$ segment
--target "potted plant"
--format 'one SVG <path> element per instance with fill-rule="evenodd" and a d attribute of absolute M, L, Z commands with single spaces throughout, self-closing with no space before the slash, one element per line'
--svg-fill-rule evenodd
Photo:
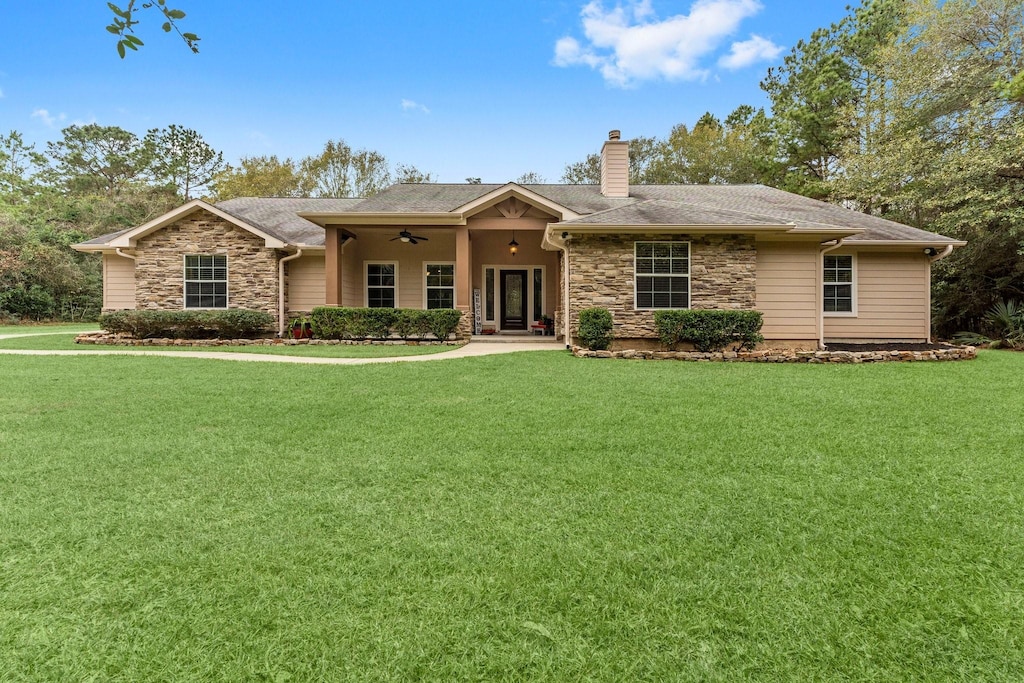
<path fill-rule="evenodd" d="M 545 329 L 544 332 L 545 336 L 554 336 L 554 321 L 553 317 L 546 315 L 542 315 L 540 321 L 544 325 Z"/>
<path fill-rule="evenodd" d="M 308 339 L 312 337 L 311 321 L 308 316 L 300 316 L 292 321 L 291 328 L 291 335 L 293 339 Z"/>

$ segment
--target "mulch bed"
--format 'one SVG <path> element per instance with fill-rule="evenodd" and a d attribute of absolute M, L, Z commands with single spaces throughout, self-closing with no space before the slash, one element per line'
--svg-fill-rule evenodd
<path fill-rule="evenodd" d="M 827 343 L 827 350 L 834 351 L 868 352 L 873 351 L 877 352 L 886 351 L 928 351 L 948 349 L 952 346 L 948 344 L 932 343 L 891 343 L 869 344 L 855 344 Z"/>

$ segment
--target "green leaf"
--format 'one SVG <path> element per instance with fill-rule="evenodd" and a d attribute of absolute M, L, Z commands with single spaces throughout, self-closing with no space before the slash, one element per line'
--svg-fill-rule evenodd
<path fill-rule="evenodd" d="M 165 32 L 170 32 L 172 27 L 171 26 L 170 22 L 167 22 L 163 23 L 162 28 Z"/>
<path fill-rule="evenodd" d="M 112 3 L 108 2 L 107 4 L 113 13 L 122 18 L 126 19 L 130 19 L 130 14 L 122 10 L 117 6 Z"/>
<path fill-rule="evenodd" d="M 171 9 L 166 12 L 168 17 L 172 19 L 177 20 L 183 19 L 187 15 L 183 11 L 176 9 Z"/>
<path fill-rule="evenodd" d="M 125 36 L 127 40 L 131 43 L 135 45 L 144 45 L 143 41 L 134 35 L 129 34 Z"/>
<path fill-rule="evenodd" d="M 112 25 L 107 25 L 106 30 L 111 33 L 117 35 L 120 33 L 120 30 L 117 26 L 112 24 Z"/>
<path fill-rule="evenodd" d="M 187 32 L 182 34 L 183 38 L 187 41 L 192 42 L 199 41 L 200 39 L 196 34 Z"/>
<path fill-rule="evenodd" d="M 131 42 L 129 40 L 126 40 L 122 41 L 125 46 L 126 47 L 133 50 L 133 51 L 137 51 L 138 48 Z"/>
<path fill-rule="evenodd" d="M 124 41 L 119 41 L 117 44 L 117 50 L 119 55 L 121 59 L 125 59 L 125 52 Z"/>

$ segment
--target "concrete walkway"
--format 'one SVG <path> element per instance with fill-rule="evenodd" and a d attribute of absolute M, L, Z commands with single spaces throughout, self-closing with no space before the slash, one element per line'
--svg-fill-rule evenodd
<path fill-rule="evenodd" d="M 337 365 L 352 365 L 439 360 L 490 355 L 523 351 L 543 351 L 566 350 L 562 342 L 530 342 L 496 343 L 477 342 L 464 345 L 441 353 L 420 355 L 370 358 L 339 358 L 291 356 L 237 352 L 199 351 L 162 351 L 149 348 L 88 349 L 78 350 L 34 350 L 0 349 L 0 354 L 9 355 L 52 356 L 107 355 L 133 355 L 194 358 L 237 361 Z M 0 335 L 0 340 L 12 338 L 64 334 L 59 332 Z"/>

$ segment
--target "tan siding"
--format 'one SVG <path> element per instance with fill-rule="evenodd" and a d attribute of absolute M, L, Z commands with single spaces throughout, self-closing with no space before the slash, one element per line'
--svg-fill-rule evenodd
<path fill-rule="evenodd" d="M 361 261 L 357 257 L 359 246 L 357 242 L 350 241 L 344 246 L 341 259 L 342 267 L 342 305 L 350 307 L 360 307 L 364 305 L 363 297 L 361 293 L 361 285 L 363 281 Z"/>
<path fill-rule="evenodd" d="M 321 254 L 307 255 L 286 263 L 287 271 L 287 307 L 289 312 L 302 311 L 311 311 L 315 306 L 324 306 L 326 297 L 325 286 L 325 256 Z"/>
<path fill-rule="evenodd" d="M 136 308 L 135 263 L 132 259 L 112 254 L 103 254 L 103 310 L 132 309 Z"/>
<path fill-rule="evenodd" d="M 359 231 L 352 255 L 355 262 L 350 270 L 358 280 L 350 286 L 347 276 L 345 282 L 345 305 L 365 306 L 365 263 L 370 262 L 398 262 L 398 299 L 396 303 L 397 307 L 423 309 L 425 262 L 455 262 L 455 231 L 426 228 L 406 227 L 412 234 L 428 237 L 427 241 L 422 241 L 415 245 L 390 240 L 403 228 L 395 227 Z M 346 256 L 351 247 L 346 246 Z"/>
<path fill-rule="evenodd" d="M 825 339 L 928 339 L 930 320 L 928 306 L 929 279 L 927 257 L 921 253 L 860 252 L 855 255 L 856 316 L 825 316 Z M 845 250 L 831 253 L 852 253 Z"/>
<path fill-rule="evenodd" d="M 757 247 L 757 259 L 756 308 L 763 312 L 764 324 L 762 332 L 766 339 L 780 339 L 793 340 L 817 338 L 818 313 L 817 278 L 818 249 L 815 243 L 776 243 L 758 242 Z"/>
<path fill-rule="evenodd" d="M 605 196 L 614 197 L 628 197 L 628 172 L 629 162 L 628 143 L 622 142 L 609 141 L 604 143 L 601 154 L 602 159 L 601 170 L 601 191 Z"/>

